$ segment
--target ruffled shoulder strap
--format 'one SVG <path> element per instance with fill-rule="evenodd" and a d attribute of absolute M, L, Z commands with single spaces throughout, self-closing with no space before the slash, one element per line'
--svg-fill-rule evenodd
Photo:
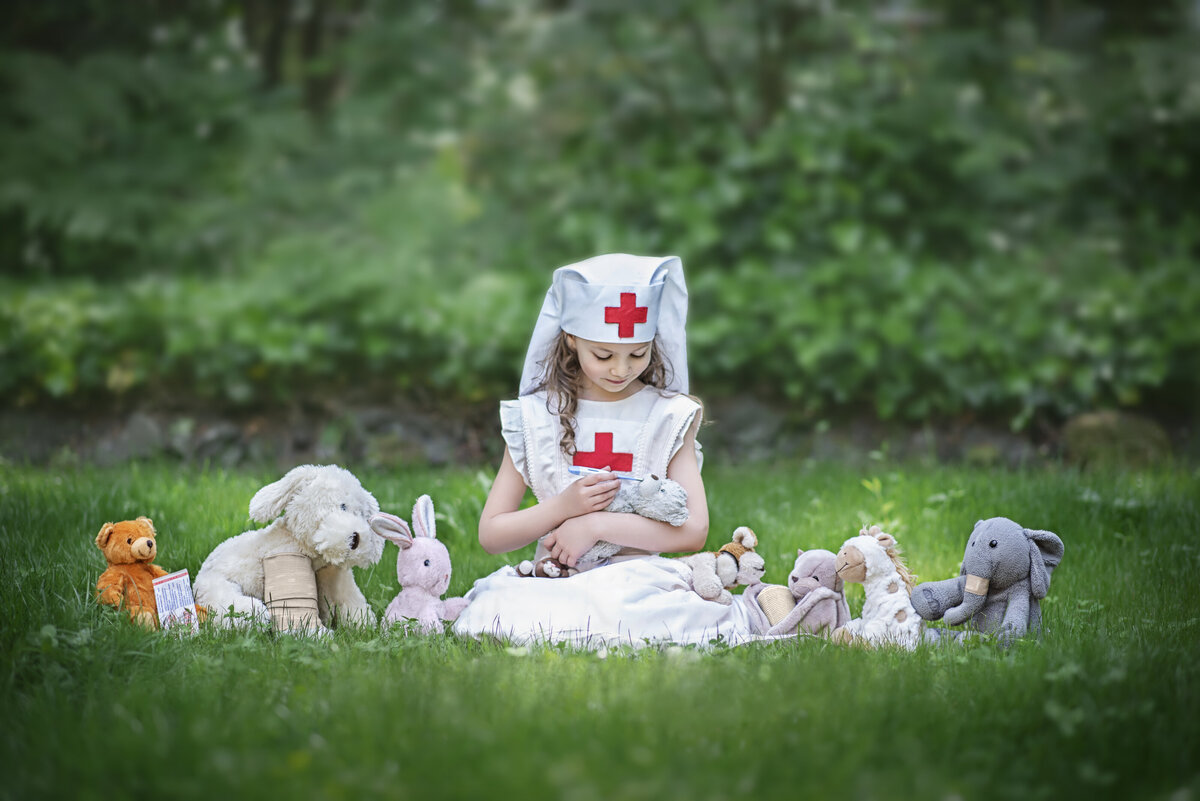
<path fill-rule="evenodd" d="M 672 459 L 683 445 L 689 430 L 698 429 L 702 418 L 702 405 L 688 395 L 663 396 L 657 404 L 654 429 L 648 438 L 647 447 L 648 462 L 651 472 L 665 476 L 667 467 Z M 697 438 L 695 448 L 698 465 L 702 467 L 703 455 L 700 444 Z"/>
<path fill-rule="evenodd" d="M 521 401 L 513 399 L 500 402 L 501 432 L 511 458 L 517 470 L 523 477 L 527 486 L 531 485 L 528 468 L 527 449 Z"/>

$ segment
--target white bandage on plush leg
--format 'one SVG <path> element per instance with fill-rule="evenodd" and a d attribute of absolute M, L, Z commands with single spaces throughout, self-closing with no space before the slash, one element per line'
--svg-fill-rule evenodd
<path fill-rule="evenodd" d="M 782 621 L 797 604 L 792 592 L 786 587 L 779 585 L 765 585 L 756 598 L 760 607 L 766 616 L 769 624 L 773 626 Z"/>
<path fill-rule="evenodd" d="M 264 600 L 271 615 L 273 626 L 279 631 L 317 629 L 321 627 L 318 610 L 316 578 L 310 558 L 300 553 L 279 553 L 264 557 L 262 561 L 264 570 Z"/>

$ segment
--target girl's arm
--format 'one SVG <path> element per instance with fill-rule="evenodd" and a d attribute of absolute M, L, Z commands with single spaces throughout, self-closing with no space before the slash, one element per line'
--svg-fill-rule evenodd
<path fill-rule="evenodd" d="M 705 490 L 695 453 L 695 432 L 693 427 L 686 436 L 682 445 L 668 465 L 667 476 L 681 484 L 687 492 L 689 518 L 680 528 L 634 514 L 602 512 L 573 517 L 561 523 L 544 543 L 554 557 L 570 566 L 597 541 L 602 539 L 618 545 L 659 552 L 684 552 L 701 550 L 707 539 L 709 520 Z"/>
<path fill-rule="evenodd" d="M 607 508 L 616 496 L 620 483 L 611 473 L 599 473 L 586 476 L 570 485 L 559 495 L 526 509 L 519 508 L 527 488 L 506 447 L 502 462 L 484 506 L 479 523 L 479 542 L 486 551 L 493 554 L 508 552 L 529 544 L 558 527 L 566 520 Z"/>

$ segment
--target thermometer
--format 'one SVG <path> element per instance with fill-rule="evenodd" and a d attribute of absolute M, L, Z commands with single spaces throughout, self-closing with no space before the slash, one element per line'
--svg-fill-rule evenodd
<path fill-rule="evenodd" d="M 641 482 L 643 478 L 636 478 L 632 476 L 622 475 L 613 471 L 606 471 L 595 468 L 576 465 L 571 465 L 567 467 L 569 473 L 577 475 L 588 475 L 606 472 L 611 472 L 619 479 L 629 481 Z"/>

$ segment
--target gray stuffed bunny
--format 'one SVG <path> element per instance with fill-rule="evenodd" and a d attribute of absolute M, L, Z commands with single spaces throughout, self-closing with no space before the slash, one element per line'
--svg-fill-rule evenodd
<path fill-rule="evenodd" d="M 622 481 L 617 495 L 607 508 L 610 512 L 633 513 L 678 527 L 688 520 L 687 491 L 676 481 L 650 474 L 638 482 Z M 552 557 L 546 556 L 535 563 L 529 560 L 523 561 L 515 568 L 520 575 L 553 578 L 566 577 L 587 569 L 619 552 L 622 546 L 601 540 L 579 558 L 574 568 L 569 568 Z"/>
<path fill-rule="evenodd" d="M 1003 642 L 1040 630 L 1041 616 L 1039 600 L 1047 595 L 1052 571 L 1059 565 L 1064 553 L 1064 544 L 1056 534 L 1046 531 L 1027 529 L 1006 518 L 999 517 L 977 522 L 966 546 L 960 575 L 956 578 L 918 584 L 911 596 L 913 607 L 924 620 L 944 619 L 947 624 L 956 625 L 969 621 L 970 628 L 980 632 L 998 634 Z"/>
<path fill-rule="evenodd" d="M 607 507 L 607 511 L 633 513 L 678 527 L 687 521 L 689 514 L 687 503 L 687 492 L 679 483 L 670 479 L 661 479 L 655 475 L 647 475 L 641 482 L 623 482 L 614 501 Z"/>

